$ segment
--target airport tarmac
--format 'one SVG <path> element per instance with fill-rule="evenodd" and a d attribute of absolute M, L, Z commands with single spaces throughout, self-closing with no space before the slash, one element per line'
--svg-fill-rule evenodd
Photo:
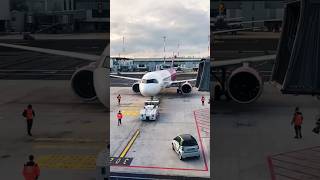
<path fill-rule="evenodd" d="M 73 179 L 82 180 L 95 179 L 96 175 L 96 169 L 95 164 L 98 153 L 106 147 L 107 131 L 107 123 L 106 119 L 107 113 L 105 107 L 96 102 L 88 103 L 83 102 L 74 95 L 71 91 L 69 81 L 57 81 L 53 80 L 49 81 L 39 80 L 0 80 L 0 87 L 1 91 L 0 98 L 0 161 L 1 177 L 8 177 L 9 179 L 16 180 L 22 179 L 22 171 L 23 165 L 27 160 L 29 154 L 34 154 L 36 162 L 39 164 L 41 171 L 40 179 Z M 33 105 L 36 114 L 32 131 L 33 137 L 28 136 L 26 130 L 26 124 L 25 120 L 22 116 L 22 111 L 29 103 Z"/>
<path fill-rule="evenodd" d="M 157 178 L 184 177 L 190 177 L 209 178 L 210 174 L 210 132 L 209 109 L 209 103 L 202 106 L 200 101 L 201 95 L 205 95 L 207 100 L 210 94 L 206 92 L 199 92 L 194 89 L 191 94 L 182 96 L 176 94 L 176 88 L 169 88 L 160 94 L 160 116 L 158 120 L 149 122 L 141 121 L 139 118 L 140 109 L 143 108 L 144 102 L 147 98 L 133 92 L 130 87 L 111 87 L 110 128 L 110 142 L 111 146 L 110 153 L 112 166 L 111 167 L 112 174 L 136 174 L 144 174 L 142 177 L 146 175 L 162 175 L 161 177 L 157 176 Z M 183 161 L 179 160 L 177 155 L 172 149 L 171 145 L 172 139 L 178 135 L 187 133 L 191 134 L 196 138 L 200 148 L 200 158 L 191 158 Z M 124 116 L 121 126 L 117 126 L 116 114 L 120 109 Z M 120 93 L 122 97 L 121 104 L 122 105 L 118 106 L 116 97 Z"/>
<path fill-rule="evenodd" d="M 212 117 L 214 143 L 212 156 L 214 160 L 212 178 L 219 180 L 227 180 L 231 179 L 244 180 L 253 179 L 266 180 L 270 180 L 273 174 L 277 179 L 286 180 L 290 180 L 294 179 L 305 180 L 305 173 L 309 173 L 313 169 L 312 179 L 320 179 L 319 173 L 315 173 L 314 168 L 318 168 L 314 164 L 320 164 L 319 158 L 311 157 L 314 161 L 308 169 L 306 169 L 306 162 L 301 161 L 301 157 L 306 159 L 306 153 L 312 154 L 308 150 L 314 149 L 318 149 L 320 136 L 311 131 L 315 127 L 316 117 L 320 115 L 320 101 L 315 97 L 309 96 L 281 95 L 280 90 L 266 82 L 262 95 L 256 102 L 249 104 L 240 104 L 230 101 L 223 101 L 215 102 L 211 113 Z M 296 106 L 299 106 L 304 118 L 304 122 L 302 126 L 302 139 L 294 139 L 294 127 L 290 124 Z M 296 151 L 296 159 L 291 161 L 289 165 L 284 163 L 280 164 L 276 159 L 289 160 L 282 157 Z M 291 178 L 285 178 L 284 175 L 291 176 Z M 284 156 L 279 157 L 279 154 Z"/>

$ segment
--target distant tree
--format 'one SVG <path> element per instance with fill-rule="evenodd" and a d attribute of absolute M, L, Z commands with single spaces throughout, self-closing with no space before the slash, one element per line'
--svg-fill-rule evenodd
<path fill-rule="evenodd" d="M 26 11 L 28 11 L 28 7 L 26 1 L 27 0 L 10 0 L 10 10 Z"/>

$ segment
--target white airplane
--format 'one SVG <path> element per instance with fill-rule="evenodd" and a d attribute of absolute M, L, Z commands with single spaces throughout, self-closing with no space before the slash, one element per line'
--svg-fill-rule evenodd
<path fill-rule="evenodd" d="M 161 92 L 164 88 L 168 88 L 173 86 L 174 85 L 178 85 L 178 87 L 177 92 L 181 92 L 183 94 L 187 94 L 191 92 L 192 90 L 192 85 L 188 82 L 196 81 L 196 79 L 178 80 L 177 82 L 176 77 L 176 70 L 171 66 L 172 67 L 168 69 L 155 71 L 146 73 L 141 79 L 115 75 L 110 75 L 111 77 L 132 80 L 136 81 L 132 86 L 132 90 L 137 93 L 139 92 L 144 96 L 155 96 Z"/>
<path fill-rule="evenodd" d="M 98 99 L 105 107 L 109 108 L 109 85 L 108 76 L 120 78 L 129 79 L 136 81 L 132 87 L 133 91 L 138 92 L 145 96 L 154 96 L 159 93 L 162 89 L 170 87 L 174 85 L 178 85 L 178 91 L 186 94 L 191 92 L 192 88 L 191 84 L 189 82 L 197 80 L 196 79 L 176 80 L 176 72 L 173 68 L 165 70 L 156 71 L 147 73 L 141 79 L 114 75 L 110 75 L 110 69 L 108 68 L 110 59 L 109 44 L 100 56 L 74 52 L 49 49 L 4 43 L 0 43 L 0 46 L 25 50 L 43 53 L 87 60 L 93 62 L 77 70 L 73 75 L 71 79 L 71 87 L 73 91 L 77 96 L 86 101 L 92 101 Z M 263 84 L 262 79 L 257 71 L 246 64 L 252 62 L 257 62 L 275 59 L 275 55 L 270 55 L 266 56 L 263 56 L 230 60 L 218 61 L 211 61 L 213 69 L 223 69 L 236 66 L 243 64 L 244 65 L 235 69 L 231 68 L 233 73 L 222 76 L 224 78 L 216 78 L 214 90 L 214 96 L 218 97 L 222 94 L 227 94 L 235 101 L 239 103 L 248 103 L 252 102 L 258 98 L 262 91 Z"/>

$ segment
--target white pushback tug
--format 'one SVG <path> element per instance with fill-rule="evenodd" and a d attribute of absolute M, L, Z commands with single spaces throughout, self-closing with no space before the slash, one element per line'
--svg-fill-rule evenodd
<path fill-rule="evenodd" d="M 140 120 L 153 120 L 153 121 L 157 119 L 159 115 L 159 103 L 160 103 L 159 99 L 153 98 L 153 97 L 150 99 L 145 101 L 144 106 L 144 108 L 140 110 Z"/>

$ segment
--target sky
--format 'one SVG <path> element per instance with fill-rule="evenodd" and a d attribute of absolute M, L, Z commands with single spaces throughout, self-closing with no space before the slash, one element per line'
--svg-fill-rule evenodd
<path fill-rule="evenodd" d="M 186 57 L 205 57 L 209 56 L 208 47 L 209 26 L 210 4 L 210 0 L 110 0 L 110 35 L 111 45 L 110 43 L 111 56 L 132 57 L 132 58 L 153 57 L 172 57 L 173 54 Z M 166 53 L 164 53 L 164 35 L 165 37 L 165 49 Z"/>

